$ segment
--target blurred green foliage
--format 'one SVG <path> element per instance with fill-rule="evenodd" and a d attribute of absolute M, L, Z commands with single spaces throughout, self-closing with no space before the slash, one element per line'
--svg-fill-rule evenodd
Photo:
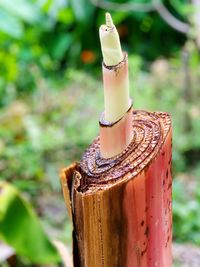
<path fill-rule="evenodd" d="M 32 208 L 28 202 L 20 196 L 19 192 L 15 188 L 8 184 L 4 182 L 0 182 L 0 188 L 1 192 L 0 199 L 0 238 L 5 241 L 15 249 L 18 254 L 33 263 L 47 264 L 48 263 L 55 263 L 60 261 L 60 257 L 57 250 L 49 240 L 47 236 L 41 226 Z"/>
<path fill-rule="evenodd" d="M 103 108 L 103 97 L 101 75 L 101 54 L 98 37 L 98 28 L 104 19 L 104 10 L 94 7 L 88 0 L 72 0 L 68 1 L 60 0 L 15 0 L 15 6 L 11 0 L 1 0 L 0 6 L 0 179 L 9 182 L 20 190 L 33 204 L 46 228 L 53 236 L 58 237 L 66 241 L 70 241 L 70 227 L 66 220 L 64 202 L 60 193 L 60 185 L 58 177 L 59 170 L 74 160 L 79 160 L 83 152 L 98 133 L 98 117 Z M 157 13 L 139 13 L 131 11 L 127 13 L 113 12 L 113 18 L 118 27 L 124 49 L 129 52 L 129 63 L 131 92 L 135 108 L 166 111 L 171 113 L 173 121 L 173 153 L 174 187 L 173 191 L 174 203 L 174 237 L 176 241 L 192 242 L 200 245 L 200 226 L 198 217 L 200 206 L 200 192 L 199 188 L 200 166 L 200 119 L 200 96 L 199 83 L 200 77 L 199 50 L 191 37 L 176 32 L 163 22 Z M 169 9 L 180 19 L 187 17 L 191 9 L 184 1 L 178 0 L 167 3 Z"/>
<path fill-rule="evenodd" d="M 2 0 L 0 4 L 0 73 L 1 77 L 0 82 L 0 105 L 7 105 L 18 93 L 31 92 L 37 86 L 37 73 L 34 67 L 37 66 L 44 77 L 49 76 L 62 75 L 62 71 L 67 67 L 84 68 L 94 72 L 98 72 L 100 60 L 101 60 L 98 36 L 98 28 L 104 19 L 104 11 L 94 7 L 88 0 L 72 0 L 68 1 L 62 0 L 58 1 L 54 0 L 15 0 L 15 6 L 11 0 Z M 156 58 L 159 54 L 167 55 L 174 54 L 185 40 L 185 36 L 176 32 L 169 27 L 155 12 L 150 14 L 133 12 L 125 13 L 119 12 L 113 13 L 113 18 L 119 30 L 123 47 L 130 53 L 134 52 L 144 56 L 147 61 Z M 164 38 L 165 45 L 159 45 Z"/>

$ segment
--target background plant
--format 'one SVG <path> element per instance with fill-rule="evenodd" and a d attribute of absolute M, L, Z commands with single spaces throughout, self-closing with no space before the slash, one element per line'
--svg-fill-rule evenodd
<path fill-rule="evenodd" d="M 98 117 L 103 108 L 103 98 L 101 76 L 101 59 L 98 35 L 98 28 L 104 18 L 104 11 L 85 0 L 58 1 L 54 0 L 15 0 L 15 6 L 11 0 L 1 0 L 0 5 L 0 160 L 0 180 L 10 183 L 22 193 L 26 200 L 32 203 L 46 231 L 51 238 L 60 239 L 65 242 L 70 242 L 70 225 L 66 217 L 66 212 L 63 199 L 61 195 L 58 174 L 60 169 L 74 160 L 79 160 L 84 150 L 98 133 Z M 200 129 L 200 111 L 199 102 L 200 98 L 199 81 L 200 77 L 199 52 L 197 38 L 198 32 L 192 24 L 192 18 L 194 13 L 193 6 L 187 4 L 184 0 L 164 2 L 171 13 L 181 20 L 191 24 L 191 32 L 184 34 L 176 31 L 164 22 L 157 12 L 113 12 L 113 18 L 118 27 L 124 49 L 129 52 L 129 57 L 131 92 L 135 108 L 166 111 L 172 113 L 174 134 L 173 143 L 174 199 L 174 241 L 179 242 L 190 242 L 200 245 L 198 216 L 200 205 L 199 197 L 200 155 L 200 141 L 199 137 Z M 21 264 L 28 264 L 23 257 L 19 252 Z M 14 223 L 13 227 L 17 232 L 18 225 Z M 0 228 L 0 238 L 3 233 Z"/>

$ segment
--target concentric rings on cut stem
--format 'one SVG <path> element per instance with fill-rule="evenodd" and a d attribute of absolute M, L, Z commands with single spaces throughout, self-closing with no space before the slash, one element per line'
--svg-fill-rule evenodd
<path fill-rule="evenodd" d="M 82 171 L 83 177 L 87 177 L 83 182 L 91 187 L 94 184 L 98 184 L 102 185 L 114 182 L 117 180 L 124 179 L 124 176 L 129 173 L 129 177 L 130 179 L 137 175 L 141 170 L 145 168 L 148 164 L 158 153 L 161 148 L 170 129 L 171 123 L 169 114 L 162 112 L 133 111 L 133 139 L 129 146 L 120 154 L 113 158 L 105 159 L 100 157 L 100 148 L 99 150 L 100 143 L 99 136 L 95 139 L 91 145 L 86 151 L 80 163 L 80 168 Z"/>

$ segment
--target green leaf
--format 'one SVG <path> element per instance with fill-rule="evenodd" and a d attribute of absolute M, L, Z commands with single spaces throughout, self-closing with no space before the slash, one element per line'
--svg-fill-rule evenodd
<path fill-rule="evenodd" d="M 72 24 L 74 21 L 74 15 L 71 9 L 69 8 L 63 8 L 59 10 L 58 15 L 58 21 L 59 21 L 65 24 Z"/>
<path fill-rule="evenodd" d="M 72 41 L 71 35 L 70 35 L 66 33 L 61 33 L 63 34 L 59 34 L 56 40 L 56 41 L 53 42 L 53 46 L 52 51 L 53 57 L 60 60 L 64 55 L 65 53 L 68 49 L 69 48 Z"/>
<path fill-rule="evenodd" d="M 22 37 L 23 33 L 23 26 L 20 20 L 15 17 L 5 10 L 4 10 L 0 8 L 0 32 L 2 32 L 7 34 L 11 36 L 11 37 L 18 38 Z"/>
<path fill-rule="evenodd" d="M 50 9 L 52 4 L 52 0 L 46 0 L 43 5 L 42 8 L 45 12 L 48 12 Z"/>
<path fill-rule="evenodd" d="M 45 264 L 59 262 L 60 258 L 58 252 L 45 233 L 34 211 L 31 206 L 20 194 L 15 188 L 7 183 L 0 182 L 0 239 L 2 239 L 12 247 L 15 249 L 16 253 L 28 260 L 32 263 L 39 264 Z"/>
<path fill-rule="evenodd" d="M 38 20 L 40 12 L 40 11 L 36 4 L 32 3 L 30 2 L 32 1 L 22 0 L 15 0 L 15 1 L 14 5 L 12 0 L 0 0 L 0 8 L 6 10 L 9 14 L 13 15 L 17 18 L 29 23 L 32 23 Z"/>
<path fill-rule="evenodd" d="M 89 17 L 91 17 L 94 10 L 94 6 L 89 2 L 91 1 L 83 0 L 70 0 L 70 3 L 73 11 L 78 22 L 79 21 L 83 21 L 83 22 L 87 21 Z"/>

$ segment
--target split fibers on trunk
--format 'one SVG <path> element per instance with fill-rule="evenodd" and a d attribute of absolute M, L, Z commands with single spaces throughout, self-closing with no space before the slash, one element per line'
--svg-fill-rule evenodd
<path fill-rule="evenodd" d="M 73 243 L 74 241 L 74 262 L 77 262 L 77 267 L 114 267 L 118 266 L 123 267 L 151 267 L 155 266 L 166 267 L 170 267 L 172 262 L 171 253 L 172 229 L 172 223 L 171 190 L 172 186 L 171 169 L 171 142 L 172 134 L 170 117 L 167 113 L 157 112 L 134 111 L 132 115 L 133 140 L 129 146 L 119 155 L 111 159 L 104 159 L 100 157 L 100 148 L 99 137 L 96 138 L 83 156 L 81 162 L 63 170 L 62 175 L 62 181 L 64 194 L 69 196 L 68 206 L 71 206 L 73 216 L 74 230 Z"/>

